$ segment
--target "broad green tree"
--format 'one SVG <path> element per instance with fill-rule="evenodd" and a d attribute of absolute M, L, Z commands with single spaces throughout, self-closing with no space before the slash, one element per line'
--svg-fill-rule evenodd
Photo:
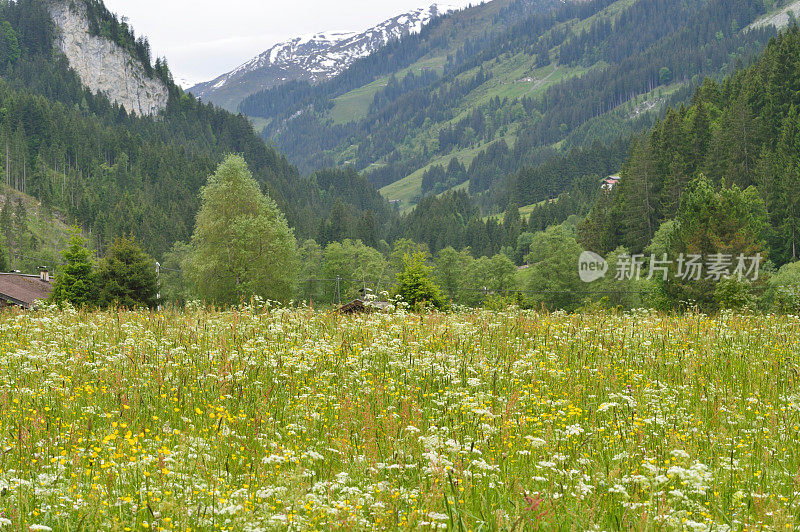
<path fill-rule="evenodd" d="M 426 254 L 418 251 L 414 253 L 407 253 L 403 258 L 403 269 L 397 276 L 397 284 L 396 293 L 408 304 L 417 309 L 427 306 L 442 310 L 446 307 L 445 299 L 439 287 L 433 280 L 432 268 L 426 264 Z"/>
<path fill-rule="evenodd" d="M 621 265 L 621 261 L 630 256 L 629 252 L 625 247 L 620 247 L 605 256 L 608 266 L 608 270 L 602 278 L 586 285 L 583 289 L 590 292 L 587 299 L 604 307 L 628 309 L 637 308 L 644 306 L 645 300 L 644 296 L 649 294 L 652 290 L 652 283 L 645 278 L 650 276 L 646 268 L 642 267 L 642 278 L 638 279 L 628 278 L 616 278 Z"/>
<path fill-rule="evenodd" d="M 437 279 L 451 301 L 460 301 L 459 297 L 461 289 L 468 281 L 465 274 L 469 271 L 471 265 L 474 260 L 468 250 L 457 251 L 451 247 L 446 247 L 438 252 L 435 259 L 435 274 Z"/>
<path fill-rule="evenodd" d="M 80 228 L 75 227 L 71 228 L 71 236 L 67 247 L 62 253 L 64 264 L 55 280 L 54 289 L 50 300 L 59 304 L 68 303 L 76 307 L 82 307 L 96 304 L 96 292 L 94 266 L 90 252 L 86 245 L 86 241 L 81 235 Z"/>
<path fill-rule="evenodd" d="M 580 304 L 585 292 L 589 289 L 587 285 L 581 282 L 579 275 L 579 257 L 583 250 L 571 233 L 562 226 L 554 226 L 536 235 L 531 245 L 531 252 L 528 259 L 531 266 L 526 274 L 528 278 L 527 287 L 531 304 L 537 307 L 542 306 L 551 310 L 560 309 L 570 311 L 575 310 Z"/>
<path fill-rule="evenodd" d="M 158 294 L 159 288 L 156 267 L 156 261 L 145 252 L 137 243 L 133 237 L 123 237 L 115 240 L 111 244 L 105 257 L 99 261 L 96 274 L 96 282 L 98 290 L 98 304 L 103 307 L 115 306 L 129 309 L 142 308 L 155 308 L 158 304 Z"/>
<path fill-rule="evenodd" d="M 377 293 L 389 289 L 392 280 L 388 270 L 388 265 L 383 255 L 378 251 L 364 244 L 360 240 L 354 241 L 346 240 L 329 244 L 325 249 L 322 256 L 324 281 L 326 299 L 330 302 L 338 303 L 339 299 L 343 301 L 355 299 L 364 295 L 362 291 L 366 288 Z"/>
<path fill-rule="evenodd" d="M 764 310 L 771 311 L 794 313 L 800 312 L 800 262 L 795 262 L 784 265 L 778 272 L 771 276 L 767 284 L 767 287 L 762 297 L 761 305 Z"/>
<path fill-rule="evenodd" d="M 461 292 L 461 301 L 469 305 L 478 305 L 485 301 L 488 295 L 506 295 L 508 291 L 516 287 L 515 275 L 517 269 L 513 262 L 505 254 L 498 254 L 492 257 L 481 257 L 468 263 L 468 267 L 465 271 L 465 278 Z"/>
<path fill-rule="evenodd" d="M 222 162 L 201 192 L 201 204 L 191 242 L 192 250 L 186 262 L 185 270 L 198 297 L 222 305 L 232 305 L 254 296 L 272 300 L 287 301 L 294 295 L 298 266 L 296 242 L 292 231 L 274 201 L 262 193 L 242 156 L 230 155 Z"/>

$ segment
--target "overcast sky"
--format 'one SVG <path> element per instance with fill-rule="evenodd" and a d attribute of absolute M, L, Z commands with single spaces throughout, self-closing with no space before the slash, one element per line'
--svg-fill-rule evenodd
<path fill-rule="evenodd" d="M 118 15 L 127 17 L 138 35 L 147 35 L 155 56 L 165 56 L 176 79 L 183 84 L 207 81 L 229 71 L 279 42 L 295 36 L 329 30 L 363 30 L 407 10 L 432 4 L 433 0 L 273 0 L 105 0 L 107 7 Z"/>

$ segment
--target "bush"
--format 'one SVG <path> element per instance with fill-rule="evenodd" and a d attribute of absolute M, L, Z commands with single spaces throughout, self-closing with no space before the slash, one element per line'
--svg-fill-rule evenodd
<path fill-rule="evenodd" d="M 786 313 L 795 313 L 800 311 L 800 262 L 796 262 L 785 265 L 774 275 L 769 280 L 764 294 L 761 301 L 761 305 L 764 310 L 781 312 Z"/>
<path fill-rule="evenodd" d="M 446 302 L 439 286 L 433 282 L 431 269 L 425 262 L 426 255 L 422 251 L 403 255 L 403 271 L 398 274 L 397 294 L 413 308 L 419 309 L 431 306 L 439 310 L 446 308 Z"/>
<path fill-rule="evenodd" d="M 755 308 L 757 300 L 752 291 L 752 286 L 750 282 L 745 279 L 741 280 L 733 276 L 722 279 L 716 286 L 714 296 L 718 305 L 721 310 L 743 310 Z"/>

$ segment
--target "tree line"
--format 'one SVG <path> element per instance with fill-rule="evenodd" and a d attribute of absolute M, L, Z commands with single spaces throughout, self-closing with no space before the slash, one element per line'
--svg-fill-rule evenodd
<path fill-rule="evenodd" d="M 0 180 L 5 187 L 39 199 L 45 212 L 82 225 L 95 248 L 104 251 L 118 235 L 133 234 L 152 256 L 162 256 L 176 241 L 189 239 L 199 204 L 199 188 L 227 153 L 244 154 L 261 189 L 274 198 L 300 236 L 324 240 L 338 237 L 337 231 L 325 225 L 336 208 L 361 221 L 360 235 L 378 231 L 393 214 L 373 186 L 354 172 L 344 169 L 304 176 L 282 156 L 258 137 L 247 119 L 199 102 L 174 84 L 165 61 L 158 59 L 151 65 L 146 40 L 136 37 L 126 22 L 115 17 L 99 1 L 85 0 L 91 31 L 116 42 L 167 84 L 170 95 L 167 107 L 157 118 L 130 115 L 103 95 L 89 92 L 70 68 L 67 59 L 55 48 L 56 30 L 44 3 L 38 0 L 0 1 Z M 17 255 L 46 255 L 52 250 L 41 243 L 11 238 L 3 244 L 7 252 Z"/>
<path fill-rule="evenodd" d="M 703 255 L 719 252 L 726 255 L 761 254 L 784 278 L 793 275 L 800 255 L 800 134 L 800 63 L 800 29 L 795 26 L 771 40 L 762 56 L 755 64 L 738 72 L 721 82 L 708 80 L 696 91 L 691 105 L 673 109 L 650 131 L 637 138 L 622 169 L 620 185 L 599 195 L 591 211 L 579 229 L 580 239 L 587 249 L 607 254 L 621 247 L 635 254 L 654 255 L 687 253 Z M 664 295 L 676 303 L 694 300 L 706 308 L 717 308 L 721 302 L 713 300 L 718 284 L 707 282 L 699 286 L 671 283 L 663 286 Z M 745 299 L 771 295 L 764 283 L 736 286 L 728 282 L 727 288 Z"/>

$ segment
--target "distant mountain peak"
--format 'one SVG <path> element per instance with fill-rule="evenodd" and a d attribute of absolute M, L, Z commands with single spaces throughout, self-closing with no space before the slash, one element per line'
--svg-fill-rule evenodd
<path fill-rule="evenodd" d="M 210 81 L 196 85 L 188 90 L 198 97 L 233 111 L 243 99 L 253 93 L 291 81 L 307 81 L 315 83 L 332 78 L 344 71 L 355 61 L 369 55 L 389 42 L 404 35 L 417 33 L 434 18 L 481 2 L 462 0 L 457 0 L 445 3 L 436 3 L 400 14 L 362 32 L 338 31 L 328 31 L 300 36 L 281 42 L 230 72 Z"/>

